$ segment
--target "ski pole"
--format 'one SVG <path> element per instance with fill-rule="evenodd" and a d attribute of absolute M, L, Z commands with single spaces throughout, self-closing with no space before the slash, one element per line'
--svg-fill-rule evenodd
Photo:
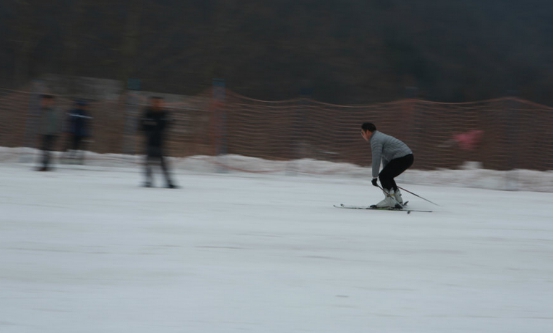
<path fill-rule="evenodd" d="M 439 206 L 441 206 L 437 204 L 416 194 L 407 190 L 406 189 L 399 186 L 397 186 L 398 188 L 403 190 L 413 195 L 422 199 L 431 203 L 435 205 Z"/>

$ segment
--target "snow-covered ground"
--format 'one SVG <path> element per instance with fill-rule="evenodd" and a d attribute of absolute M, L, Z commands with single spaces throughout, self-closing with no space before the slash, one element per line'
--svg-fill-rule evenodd
<path fill-rule="evenodd" d="M 182 166 L 175 160 L 178 190 L 139 187 L 142 178 L 138 167 L 93 165 L 59 167 L 55 172 L 34 172 L 31 165 L 7 159 L 0 166 L 0 332 L 136 332 L 421 332 L 552 332 L 552 173 L 530 173 L 528 181 L 549 182 L 550 192 L 505 191 L 467 188 L 460 179 L 475 179 L 475 184 L 496 184 L 497 173 L 484 170 L 458 170 L 453 187 L 444 176 L 442 185 L 425 184 L 425 179 L 436 180 L 437 176 L 417 170 L 405 176 L 405 188 L 440 204 L 440 208 L 404 192 L 413 209 L 433 209 L 434 213 L 413 213 L 333 209 L 333 204 L 373 204 L 382 198 L 363 173 L 307 175 L 286 171 L 264 174 L 230 172 L 219 173 Z"/>

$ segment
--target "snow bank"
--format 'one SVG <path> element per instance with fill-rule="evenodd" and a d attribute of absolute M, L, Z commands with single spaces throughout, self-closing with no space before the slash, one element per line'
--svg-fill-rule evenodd
<path fill-rule="evenodd" d="M 170 158 L 172 165 L 174 169 L 205 173 L 218 172 L 233 172 L 266 173 L 290 175 L 300 174 L 309 175 L 363 178 L 369 182 L 371 175 L 370 168 L 347 163 L 341 163 L 308 159 L 303 159 L 288 161 L 276 161 L 237 155 L 227 155 L 223 156 L 194 156 L 183 158 Z M 553 192 L 553 175 L 551 171 L 518 170 L 502 171 L 483 169 L 479 167 L 478 163 L 469 162 L 457 169 L 442 169 L 429 171 L 417 170 L 409 170 L 399 177 L 399 181 L 405 184 L 451 186 L 500 190 L 513 190 L 543 192 Z M 96 170 L 103 170 L 107 168 L 136 167 L 142 162 L 142 156 L 136 155 L 112 154 L 100 154 L 86 151 L 86 166 L 75 165 L 67 166 L 77 168 L 92 168 Z M 31 163 L 38 159 L 39 151 L 31 148 L 10 148 L 0 147 L 0 163 Z M 59 157 L 60 153 L 56 151 L 55 156 Z"/>

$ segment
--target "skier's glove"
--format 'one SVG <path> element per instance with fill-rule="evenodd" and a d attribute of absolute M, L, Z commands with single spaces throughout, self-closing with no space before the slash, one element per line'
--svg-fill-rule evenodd
<path fill-rule="evenodd" d="M 377 182 L 378 178 L 373 178 L 371 182 L 373 185 L 374 186 L 378 187 L 378 186 Z"/>

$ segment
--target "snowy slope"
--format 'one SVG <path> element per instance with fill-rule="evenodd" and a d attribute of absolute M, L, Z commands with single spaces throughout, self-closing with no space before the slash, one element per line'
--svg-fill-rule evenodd
<path fill-rule="evenodd" d="M 552 332 L 552 193 L 499 191 L 445 186 L 409 185 L 405 187 L 440 204 L 440 208 L 404 193 L 412 208 L 433 209 L 433 213 L 411 213 L 333 209 L 333 203 L 368 204 L 381 200 L 379 192 L 360 177 L 195 172 L 182 169 L 176 171 L 181 190 L 139 188 L 140 170 L 128 167 L 64 166 L 51 173 L 32 172 L 30 164 L 0 163 L 0 332 L 146 332 L 536 332 Z"/>
<path fill-rule="evenodd" d="M 251 157 L 234 155 L 224 156 L 194 156 L 183 158 L 170 158 L 174 168 L 179 170 L 205 173 L 222 172 L 241 172 L 280 175 L 311 175 L 334 176 L 358 179 L 362 180 L 371 178 L 371 168 L 351 164 L 307 159 L 288 161 L 274 161 Z M 517 170 L 503 171 L 480 169 L 477 162 L 467 162 L 456 170 L 443 169 L 439 170 L 409 170 L 400 176 L 399 180 L 405 184 L 432 185 L 439 185 L 500 190 L 516 190 L 540 192 L 553 192 L 553 176 L 552 171 Z M 81 169 L 104 171 L 124 167 L 137 167 L 143 160 L 142 156 L 115 154 L 101 154 L 86 152 L 86 166 Z M 0 163 L 12 163 L 37 161 L 41 153 L 35 149 L 25 148 L 10 148 L 0 147 Z"/>

